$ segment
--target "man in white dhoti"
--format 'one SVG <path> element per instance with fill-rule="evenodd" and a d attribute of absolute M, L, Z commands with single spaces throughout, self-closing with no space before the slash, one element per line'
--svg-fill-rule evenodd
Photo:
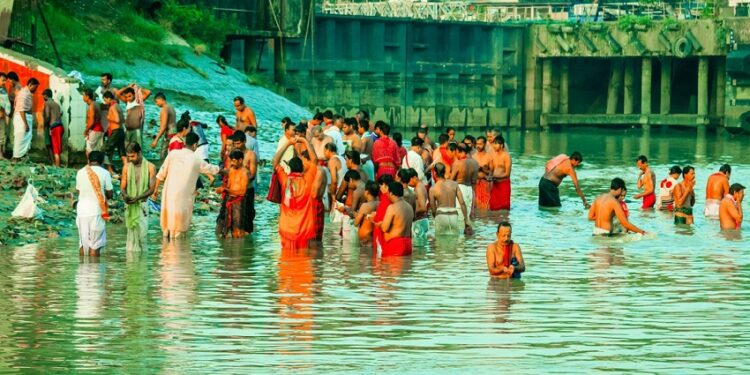
<path fill-rule="evenodd" d="M 27 85 L 16 94 L 15 99 L 13 121 L 14 137 L 13 160 L 19 160 L 26 156 L 31 147 L 32 135 L 31 127 L 33 124 L 33 115 L 32 111 L 33 99 L 33 95 L 39 86 L 38 80 L 34 78 L 29 78 Z"/>
<path fill-rule="evenodd" d="M 112 178 L 109 172 L 100 166 L 104 160 L 104 153 L 95 150 L 88 155 L 89 164 L 77 172 L 76 185 L 79 195 L 76 207 L 77 214 L 76 223 L 79 234 L 79 254 L 83 257 L 87 251 L 89 256 L 99 256 L 101 250 L 106 244 L 106 238 L 105 221 L 109 219 L 107 200 L 112 198 L 113 194 Z"/>
<path fill-rule="evenodd" d="M 194 154 L 199 138 L 195 133 L 189 133 L 185 139 L 185 148 L 171 151 L 165 160 L 156 177 L 156 182 L 152 199 L 157 200 L 159 186 L 164 183 L 161 205 L 161 225 L 163 236 L 172 239 L 178 238 L 188 231 L 192 217 L 196 187 L 196 183 L 200 174 L 216 175 L 220 171 L 219 167 L 196 158 Z"/>

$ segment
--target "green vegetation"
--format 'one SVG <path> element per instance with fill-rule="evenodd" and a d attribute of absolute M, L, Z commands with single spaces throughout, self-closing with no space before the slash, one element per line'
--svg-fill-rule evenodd
<path fill-rule="evenodd" d="M 221 49 L 226 38 L 227 33 L 235 29 L 237 24 L 236 18 L 222 19 L 218 19 L 209 9 L 200 7 L 195 5 L 179 5 L 173 0 L 169 0 L 166 4 L 158 13 L 158 22 L 165 28 L 180 36 L 190 43 L 197 46 L 204 45 L 208 47 L 208 51 L 216 53 Z"/>

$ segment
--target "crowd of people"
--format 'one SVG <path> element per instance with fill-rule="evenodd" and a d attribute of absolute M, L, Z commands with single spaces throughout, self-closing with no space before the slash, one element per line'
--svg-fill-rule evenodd
<path fill-rule="evenodd" d="M 326 111 L 300 123 L 284 117 L 281 122 L 282 133 L 272 160 L 273 171 L 266 200 L 279 205 L 279 232 L 284 248 L 304 248 L 323 239 L 325 226 L 347 241 L 355 241 L 382 257 L 411 255 L 413 238 L 425 236 L 432 225 L 435 235 L 472 235 L 472 219 L 476 211 L 510 211 L 512 159 L 501 133 L 492 129 L 477 137 L 469 135 L 457 140 L 455 129 L 449 128 L 433 142 L 425 125 L 420 126 L 407 149 L 403 144 L 404 137 L 382 121 L 371 122 L 366 110 L 348 118 Z M 77 175 L 77 218 L 81 253 L 96 256 L 106 243 L 105 224 L 113 188 L 112 179 L 119 179 L 122 199 L 126 205 L 126 222 L 129 249 L 142 247 L 146 237 L 148 211 L 155 205 L 160 209 L 160 225 L 164 237 L 171 240 L 189 232 L 196 189 L 216 185 L 222 200 L 215 233 L 222 237 L 243 237 L 254 231 L 259 152 L 255 114 L 240 96 L 233 99 L 236 121 L 232 126 L 223 115 L 217 118 L 222 144 L 219 163 L 210 164 L 205 124 L 191 120 L 188 112 L 178 117 L 163 92 L 154 95 L 154 103 L 160 108 L 158 132 L 149 145 L 153 149 L 160 147 L 161 165 L 158 169 L 143 157 L 144 102 L 152 92 L 135 84 L 118 89 L 112 87 L 112 75 L 105 73 L 97 90 L 85 89 L 82 95 L 88 107 L 85 132 L 88 163 Z M 539 181 L 538 203 L 541 208 L 561 207 L 559 185 L 568 176 L 594 224 L 594 235 L 611 236 L 629 232 L 645 234 L 644 230 L 631 223 L 625 199 L 627 191 L 624 180 L 614 177 L 608 193 L 599 195 L 590 205 L 579 184 L 576 169 L 584 161 L 579 151 L 549 159 Z M 640 172 L 633 198 L 642 201 L 642 208 L 673 211 L 676 225 L 693 224 L 695 168 L 674 166 L 659 184 L 644 154 L 635 159 Z M 743 219 L 742 204 L 745 187 L 738 183 L 730 184 L 731 166 L 725 165 L 707 179 L 705 216 L 717 219 L 722 230 L 738 230 Z M 503 278 L 518 277 L 526 269 L 520 246 L 511 240 L 511 225 L 504 220 L 497 226 L 496 241 L 487 247 L 486 256 L 490 275 Z M 5 109 L 0 98 L 0 121 L 14 114 L 15 150 L 23 151 L 30 107 L 26 105 L 39 84 L 30 78 L 26 87 L 14 91 L 15 106 Z M 45 121 L 51 138 L 58 138 L 59 109 L 45 90 Z M 52 160 L 59 165 L 59 141 L 51 140 Z M 113 158 L 119 154 L 123 168 L 116 172 Z M 17 75 L 10 73 L 6 76 L 13 87 L 17 82 Z"/>

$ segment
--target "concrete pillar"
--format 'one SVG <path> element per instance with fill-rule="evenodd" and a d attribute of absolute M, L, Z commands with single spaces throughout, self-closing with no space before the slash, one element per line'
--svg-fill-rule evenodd
<path fill-rule="evenodd" d="M 569 112 L 569 59 L 564 59 L 560 61 L 560 104 L 559 113 L 564 114 L 568 114 Z"/>
<path fill-rule="evenodd" d="M 286 57 L 284 51 L 284 37 L 278 37 L 274 39 L 274 81 L 281 86 L 283 91 L 283 85 L 285 81 L 286 75 Z"/>
<path fill-rule="evenodd" d="M 647 115 L 651 114 L 651 104 L 652 63 L 652 59 L 649 57 L 647 57 L 642 59 L 641 84 L 641 114 Z"/>
<path fill-rule="evenodd" d="M 624 84 L 623 113 L 627 115 L 633 113 L 634 101 L 634 66 L 632 60 L 626 60 L 624 66 Z"/>
<path fill-rule="evenodd" d="M 548 114 L 552 112 L 552 68 L 553 64 L 551 59 L 544 59 L 542 68 L 543 72 L 542 83 L 542 114 Z"/>
<path fill-rule="evenodd" d="M 606 114 L 611 115 L 616 114 L 620 93 L 622 92 L 623 70 L 622 59 L 613 59 L 609 61 L 611 64 L 609 81 L 607 103 L 606 110 Z"/>
<path fill-rule="evenodd" d="M 698 79 L 697 102 L 697 114 L 700 116 L 704 116 L 708 115 L 708 85 L 709 65 L 707 57 L 700 57 L 698 67 Z"/>
<path fill-rule="evenodd" d="M 726 79 L 726 62 L 725 57 L 721 56 L 716 58 L 715 63 L 715 74 L 716 92 L 715 96 L 716 100 L 715 115 L 720 117 L 724 117 L 725 107 Z"/>
<path fill-rule="evenodd" d="M 660 84 L 660 114 L 669 114 L 671 107 L 671 90 L 672 68 L 672 62 L 671 58 L 666 57 L 662 59 L 661 67 Z"/>

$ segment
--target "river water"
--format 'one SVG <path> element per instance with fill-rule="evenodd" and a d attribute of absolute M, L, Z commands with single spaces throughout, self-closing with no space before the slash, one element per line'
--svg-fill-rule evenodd
<path fill-rule="evenodd" d="M 750 256 L 747 236 L 721 234 L 716 223 L 697 215 L 693 228 L 676 228 L 667 213 L 639 211 L 639 202 L 630 202 L 632 221 L 656 236 L 646 239 L 593 239 L 586 213 L 568 180 L 561 187 L 564 208 L 557 212 L 540 211 L 536 204 L 536 187 L 546 159 L 561 152 L 582 151 L 585 161 L 578 173 L 588 197 L 606 191 L 611 177 L 622 176 L 635 194 L 635 156 L 647 154 L 660 181 L 673 163 L 697 166 L 697 212 L 701 212 L 706 177 L 726 161 L 735 168 L 731 180 L 750 183 L 750 157 L 744 152 L 748 139 L 709 135 L 698 139 L 693 132 L 643 135 L 638 131 L 575 131 L 563 133 L 514 132 L 506 135 L 514 158 L 512 212 L 513 238 L 522 247 L 528 268 L 522 280 L 502 281 L 488 278 L 484 255 L 486 245 L 492 241 L 499 215 L 480 215 L 473 238 L 433 238 L 416 242 L 412 257 L 381 260 L 373 259 L 370 248 L 360 249 L 329 233 L 321 249 L 296 252 L 280 249 L 277 233 L 277 205 L 260 203 L 255 234 L 243 240 L 217 240 L 213 234 L 214 217 L 196 218 L 190 240 L 162 244 L 156 217 L 151 219 L 150 246 L 143 254 L 125 251 L 125 227 L 108 226 L 109 243 L 99 262 L 78 259 L 76 238 L 67 237 L 0 251 L 0 370 L 23 372 L 62 372 L 95 370 L 111 373 L 456 373 L 460 371 L 531 373 L 633 372 L 660 373 L 748 373 L 747 347 L 750 342 Z"/>

